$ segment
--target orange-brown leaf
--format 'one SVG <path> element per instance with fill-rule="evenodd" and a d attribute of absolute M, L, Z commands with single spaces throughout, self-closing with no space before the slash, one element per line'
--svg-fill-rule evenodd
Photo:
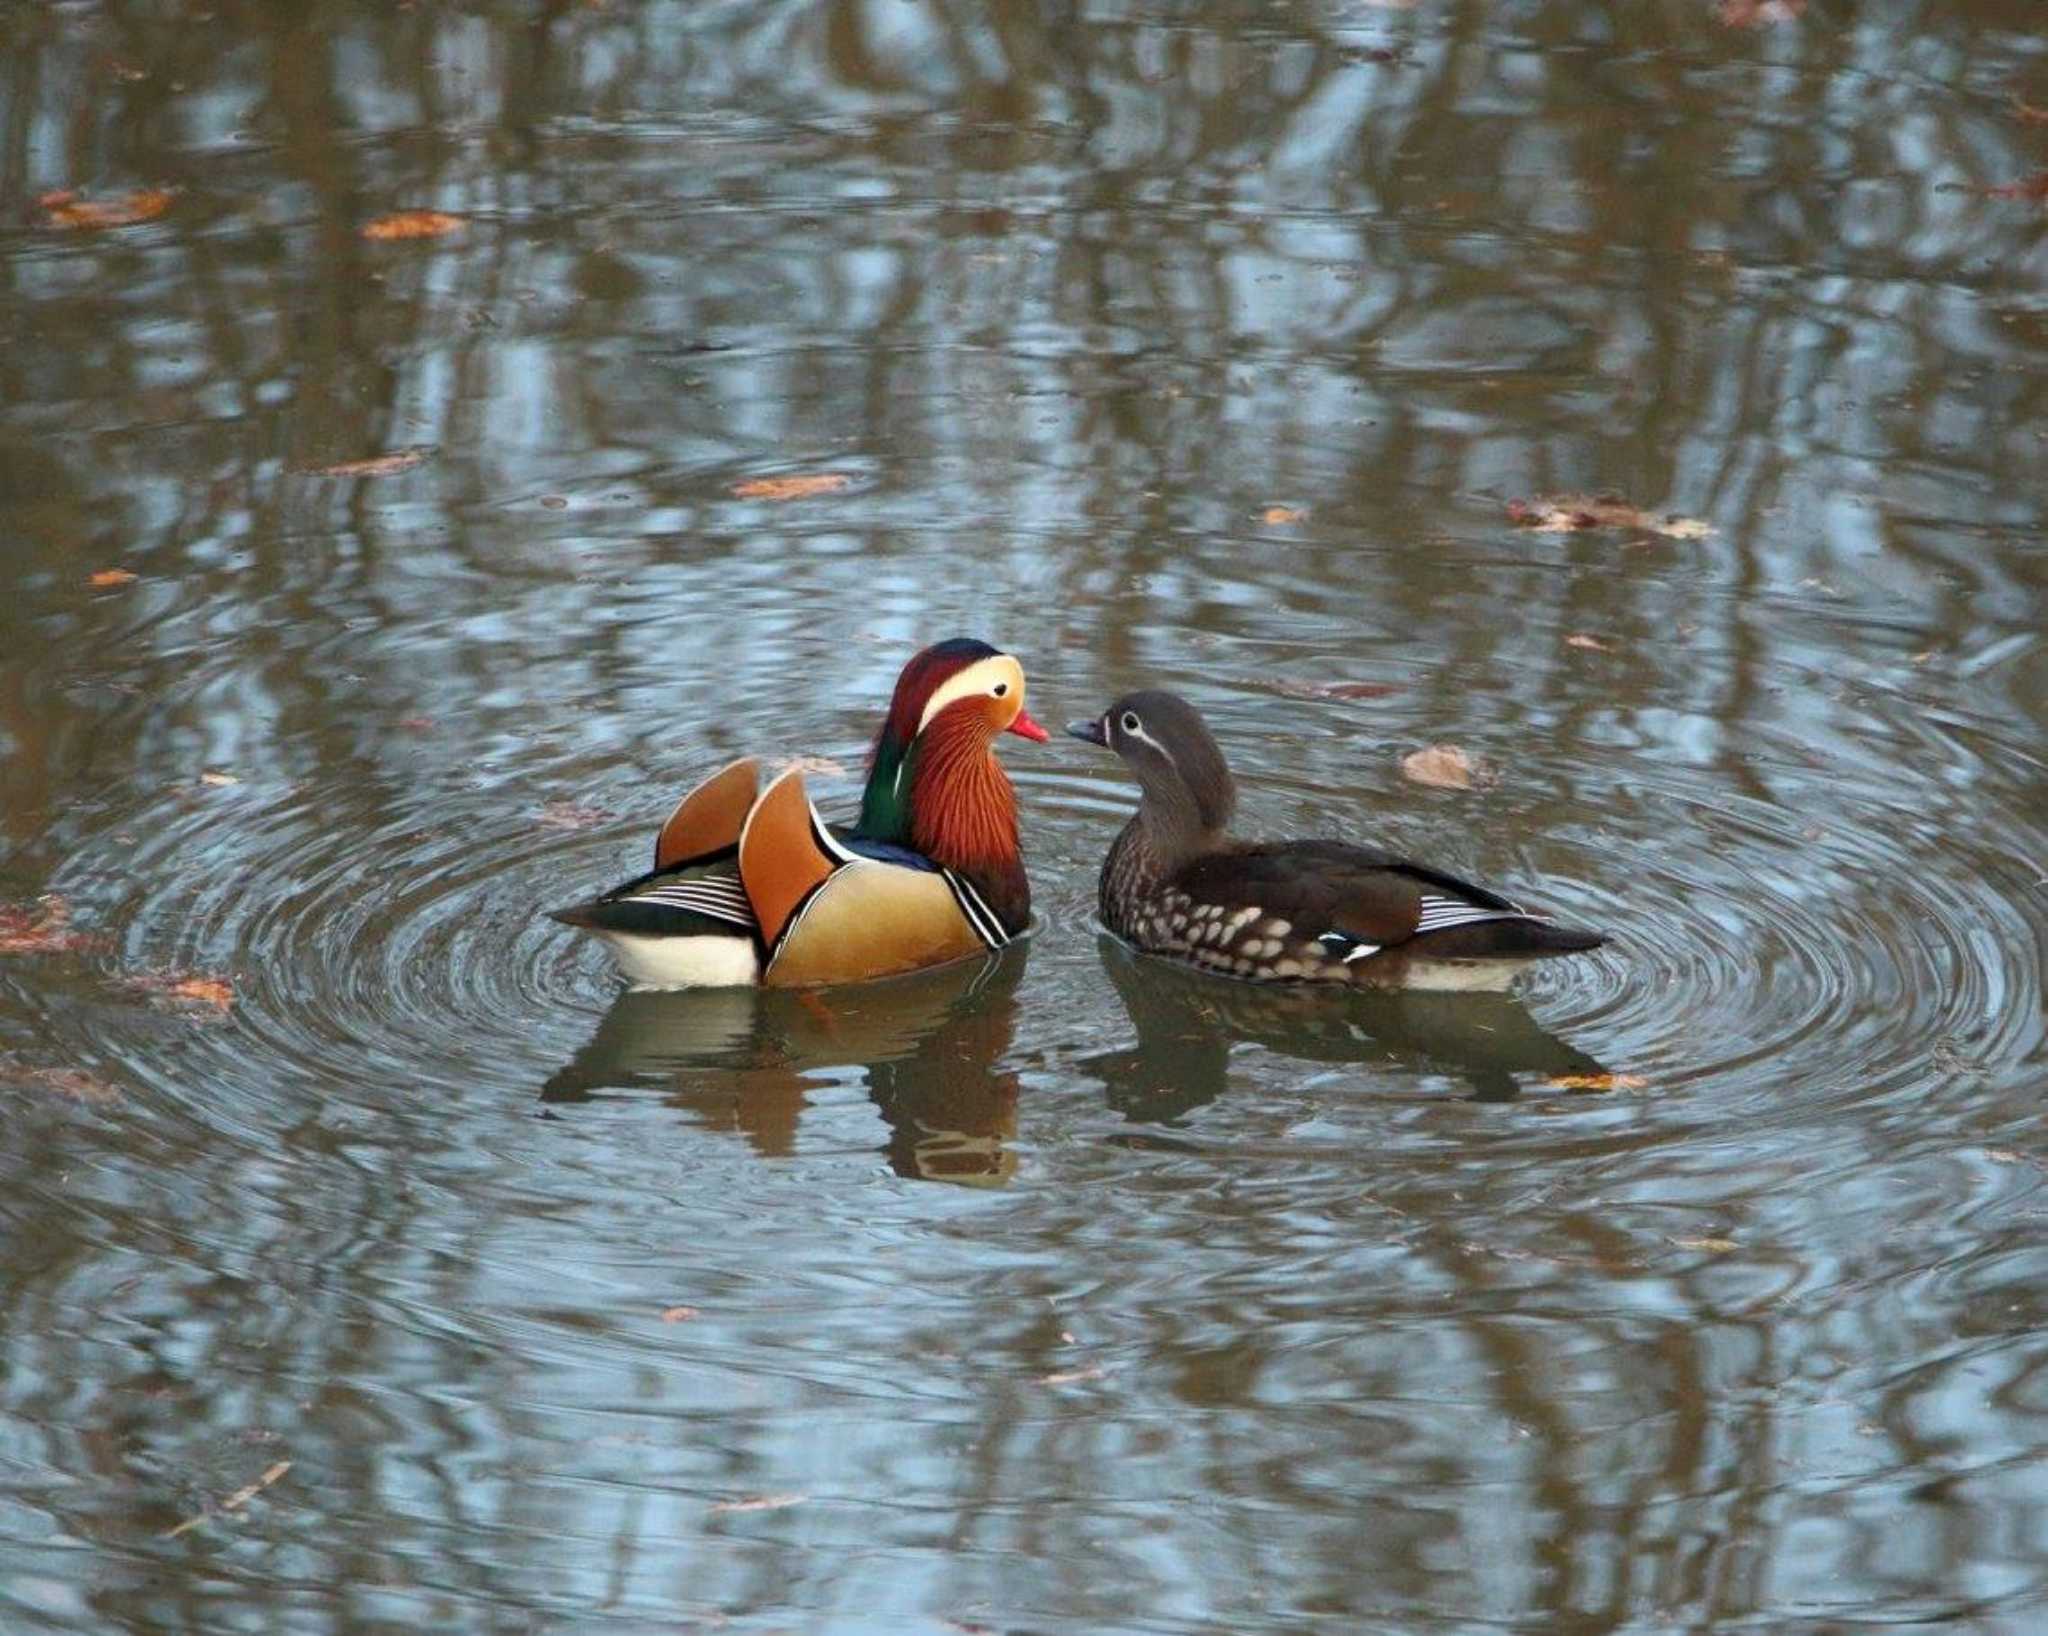
<path fill-rule="evenodd" d="M 91 934 L 69 930 L 70 909 L 67 901 L 60 895 L 50 894 L 31 904 L 0 904 L 0 954 L 43 955 L 77 952 L 97 946 L 102 940 Z"/>
<path fill-rule="evenodd" d="M 1565 638 L 1565 645 L 1575 648 L 1601 652 L 1612 652 L 1610 645 L 1596 637 L 1586 633 L 1572 633 Z"/>
<path fill-rule="evenodd" d="M 361 235 L 371 241 L 386 242 L 438 237 L 458 232 L 466 225 L 465 218 L 454 214 L 431 210 L 412 210 L 390 213 L 376 218 L 362 226 Z"/>
<path fill-rule="evenodd" d="M 137 576 L 133 571 L 115 568 L 97 571 L 88 576 L 87 583 L 92 588 L 109 588 L 124 585 L 135 581 Z"/>
<path fill-rule="evenodd" d="M 2015 94 L 2012 101 L 2015 114 L 2023 123 L 2048 124 L 2048 107 L 2034 106 Z"/>
<path fill-rule="evenodd" d="M 1747 28 L 1795 21 L 1804 11 L 1807 0 L 1719 0 L 1716 17 L 1724 26 Z"/>
<path fill-rule="evenodd" d="M 1563 1089 L 1602 1092 L 1621 1090 L 1638 1090 L 1647 1087 L 1647 1080 L 1635 1074 L 1604 1072 L 1593 1073 L 1553 1075 L 1546 1081 L 1550 1086 Z"/>
<path fill-rule="evenodd" d="M 1302 509 L 1281 505 L 1268 506 L 1261 514 L 1260 521 L 1268 526 L 1281 526 L 1294 524 L 1303 521 L 1307 513 Z"/>
<path fill-rule="evenodd" d="M 40 195 L 38 202 L 45 212 L 46 225 L 63 230 L 99 230 L 137 224 L 162 216 L 170 207 L 174 196 L 169 190 L 145 189 L 114 199 L 90 200 L 79 197 L 74 190 L 61 190 Z"/>
<path fill-rule="evenodd" d="M 1447 744 L 1436 744 L 1411 753 L 1402 759 L 1402 774 L 1412 781 L 1430 787 L 1457 789 L 1471 789 L 1476 778 L 1483 776 L 1483 767 L 1458 746 Z"/>
<path fill-rule="evenodd" d="M 1507 509 L 1511 522 L 1541 532 L 1561 533 L 1608 527 L 1643 529 L 1677 539 L 1701 539 L 1710 536 L 1714 530 L 1703 521 L 1671 514 L 1659 517 L 1615 495 L 1594 496 L 1566 494 L 1511 501 Z"/>
<path fill-rule="evenodd" d="M 610 821 L 616 815 L 607 808 L 563 799 L 546 802 L 539 812 L 538 821 L 543 827 L 566 830 L 582 830 Z"/>
<path fill-rule="evenodd" d="M 693 1320 L 700 1315 L 700 1309 L 686 1305 L 677 1305 L 665 1309 L 659 1314 L 662 1322 L 672 1324 Z"/>
<path fill-rule="evenodd" d="M 71 1100 L 90 1106 L 108 1106 L 121 1100 L 121 1092 L 107 1081 L 83 1070 L 49 1067 L 8 1070 L 7 1077 L 22 1083 L 31 1084 Z"/>
<path fill-rule="evenodd" d="M 228 978 L 196 973 L 134 974 L 125 979 L 125 986 L 135 993 L 146 996 L 173 1008 L 215 1015 L 225 1015 L 231 1009 L 235 996 L 232 982 Z"/>
<path fill-rule="evenodd" d="M 340 478 L 373 478 L 398 474 L 419 466 L 435 452 L 432 446 L 410 446 L 381 455 L 336 463 L 311 469 L 313 475 Z"/>
<path fill-rule="evenodd" d="M 839 473 L 816 473 L 742 480 L 731 487 L 731 494 L 740 499 L 788 500 L 838 492 L 851 487 L 854 480 L 850 475 Z"/>
<path fill-rule="evenodd" d="M 2048 171 L 2043 171 L 2017 182 L 1984 188 L 1982 192 L 1987 196 L 1996 198 L 2035 201 L 2048 200 Z"/>

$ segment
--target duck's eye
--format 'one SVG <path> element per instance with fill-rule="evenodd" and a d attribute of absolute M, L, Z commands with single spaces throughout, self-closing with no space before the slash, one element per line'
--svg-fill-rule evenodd
<path fill-rule="evenodd" d="M 1122 716 L 1120 726 L 1124 732 L 1134 734 L 1140 731 L 1141 725 L 1139 717 L 1133 712 L 1126 711 Z"/>
<path fill-rule="evenodd" d="M 992 690 L 993 696 L 1000 698 L 1006 696 L 1008 691 L 1008 684 L 1004 682 L 995 684 Z"/>

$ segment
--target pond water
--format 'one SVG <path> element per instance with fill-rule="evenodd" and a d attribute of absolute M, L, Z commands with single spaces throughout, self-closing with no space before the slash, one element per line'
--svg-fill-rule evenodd
<path fill-rule="evenodd" d="M 0 817 L 0 1629 L 39 1632 L 1779 1631 L 2048 1625 L 2048 1042 L 2041 984 L 2048 905 L 2048 202 L 2048 46 L 2036 0 L 1883 3 L 846 0 L 0 4 Z M 538 915 L 638 869 L 675 794 L 737 752 L 826 757 L 813 791 L 843 809 L 895 670 L 922 643 L 961 632 L 1017 651 L 1050 723 L 1144 683 L 1182 688 L 1210 715 L 1244 785 L 1244 828 L 1397 845 L 1615 933 L 1609 948 L 1535 971 L 1517 999 L 1342 1001 L 1205 980 L 1129 956 L 1095 929 L 1094 871 L 1134 792 L 1100 751 L 1008 740 L 1040 918 L 1032 939 L 992 964 L 826 996 L 624 996 L 603 953 Z M 1510 508 L 1564 491 L 1625 495 L 1645 524 L 1546 532 Z M 1413 784 L 1402 758 L 1442 742 L 1481 764 L 1471 790 Z M 449 233 L 379 241 L 362 229 L 399 209 L 460 216 Z"/>

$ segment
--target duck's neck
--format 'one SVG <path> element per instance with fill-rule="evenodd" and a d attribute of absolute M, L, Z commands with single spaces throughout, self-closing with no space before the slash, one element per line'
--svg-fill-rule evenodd
<path fill-rule="evenodd" d="M 916 741 L 906 760 L 908 843 L 931 860 L 968 878 L 1012 934 L 1022 930 L 1029 918 L 1029 887 L 1019 847 L 1015 798 L 1011 784 L 991 750 L 987 734 L 973 723 L 957 727 L 942 720 L 934 721 Z"/>
<path fill-rule="evenodd" d="M 1130 936 L 1136 919 L 1181 869 L 1198 858 L 1229 844 L 1223 831 L 1203 825 L 1196 805 L 1147 792 L 1138 810 L 1112 844 L 1099 880 L 1099 907 L 1106 923 L 1119 935 Z"/>
<path fill-rule="evenodd" d="M 910 832 L 910 770 L 907 763 L 911 746 L 892 734 L 889 722 L 885 722 L 877 737 L 855 832 L 864 838 L 905 846 L 913 845 Z"/>

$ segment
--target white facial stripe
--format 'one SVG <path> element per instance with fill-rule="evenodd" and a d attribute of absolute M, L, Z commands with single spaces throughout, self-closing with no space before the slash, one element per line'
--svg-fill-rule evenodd
<path fill-rule="evenodd" d="M 1010 655 L 998 654 L 966 666 L 938 688 L 929 699 L 918 724 L 919 733 L 945 708 L 965 698 L 992 695 L 996 686 L 1006 684 L 1005 702 L 1014 701 L 1018 710 L 1023 709 L 1024 681 L 1021 666 Z"/>
<path fill-rule="evenodd" d="M 1170 751 L 1161 743 L 1146 731 L 1141 720 L 1138 727 L 1134 729 L 1124 727 L 1120 719 L 1117 728 L 1118 732 L 1127 739 L 1134 739 L 1150 745 L 1178 771 L 1177 765 Z"/>

